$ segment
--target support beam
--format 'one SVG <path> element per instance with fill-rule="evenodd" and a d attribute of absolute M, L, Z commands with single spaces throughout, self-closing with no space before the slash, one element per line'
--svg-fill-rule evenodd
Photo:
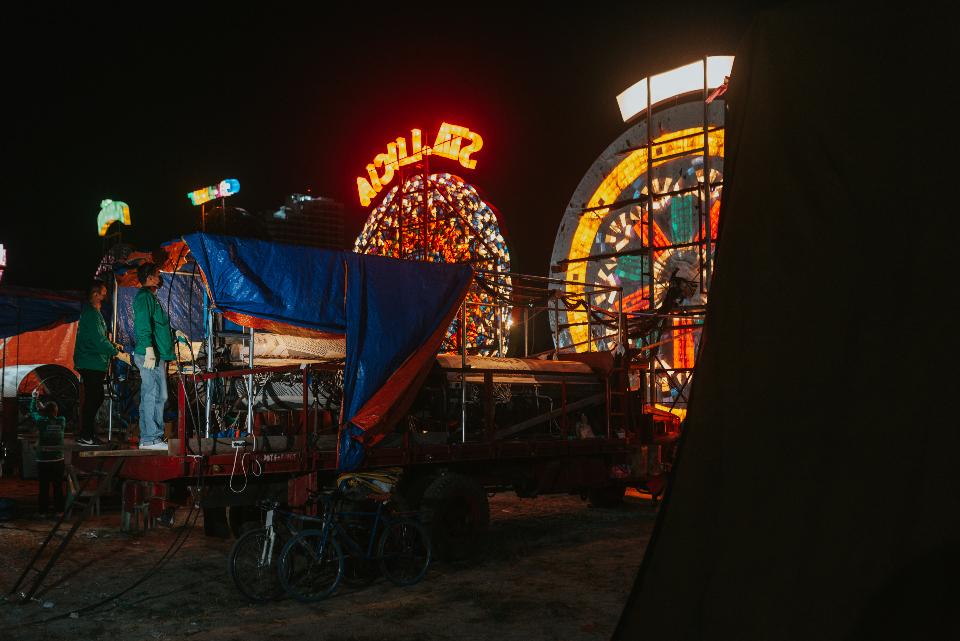
<path fill-rule="evenodd" d="M 553 410 L 539 416 L 531 418 L 496 432 L 496 438 L 501 439 L 516 434 L 532 427 L 554 419 L 568 413 L 605 402 L 605 393 L 598 393 Z"/>

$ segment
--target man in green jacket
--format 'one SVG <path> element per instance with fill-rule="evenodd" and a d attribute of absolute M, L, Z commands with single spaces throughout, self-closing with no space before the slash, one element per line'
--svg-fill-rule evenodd
<path fill-rule="evenodd" d="M 120 350 L 118 345 L 110 341 L 107 334 L 106 324 L 100 310 L 107 293 L 106 285 L 100 281 L 94 281 L 88 289 L 87 302 L 83 305 L 79 322 L 73 358 L 75 367 L 81 376 L 83 391 L 83 409 L 81 415 L 80 433 L 76 442 L 83 446 L 93 446 L 99 444 L 95 434 L 95 418 L 98 410 L 104 399 L 104 381 L 108 368 L 110 359 L 117 355 Z"/>
<path fill-rule="evenodd" d="M 167 446 L 163 439 L 163 410 L 167 397 L 167 363 L 175 359 L 173 339 L 168 315 L 161 306 L 155 291 L 162 285 L 158 267 L 151 263 L 145 263 L 138 268 L 138 277 L 142 286 L 133 301 L 135 339 L 134 362 L 140 372 L 141 381 L 140 396 L 140 449 L 166 450 Z"/>

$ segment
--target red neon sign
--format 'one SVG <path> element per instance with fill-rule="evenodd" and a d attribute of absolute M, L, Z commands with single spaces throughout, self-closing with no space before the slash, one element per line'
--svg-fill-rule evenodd
<path fill-rule="evenodd" d="M 482 148 L 483 141 L 481 136 L 465 127 L 444 122 L 439 129 L 433 146 L 423 146 L 422 141 L 422 133 L 420 129 L 411 129 L 411 145 L 408 153 L 406 138 L 400 137 L 388 144 L 386 153 L 381 153 L 375 156 L 373 162 L 366 166 L 367 178 L 357 177 L 358 195 L 363 206 L 369 205 L 379 192 L 392 181 L 395 171 L 401 167 L 422 161 L 424 156 L 433 155 L 459 161 L 463 167 L 471 169 L 476 168 L 476 161 L 470 157 Z"/>

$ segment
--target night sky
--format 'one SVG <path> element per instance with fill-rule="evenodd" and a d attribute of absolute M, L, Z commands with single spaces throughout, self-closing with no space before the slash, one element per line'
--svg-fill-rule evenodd
<path fill-rule="evenodd" d="M 240 179 L 241 191 L 230 204 L 252 211 L 274 210 L 293 192 L 333 197 L 345 204 L 348 240 L 356 236 L 367 214 L 356 196 L 356 178 L 388 142 L 418 126 L 431 143 L 442 120 L 466 126 L 484 136 L 475 171 L 439 159 L 432 169 L 450 171 L 473 183 L 500 214 L 516 271 L 545 275 L 561 214 L 584 172 L 626 125 L 621 121 L 614 96 L 641 78 L 713 54 L 732 53 L 758 9 L 756 5 L 698 7 L 681 3 L 615 6 L 605 3 L 566 13 L 555 5 L 481 15 L 450 9 L 397 11 L 381 17 L 269 12 L 221 21 L 212 15 L 95 17 L 81 13 L 7 18 L 3 43 L 5 66 L 7 176 L 0 239 L 9 252 L 4 284 L 63 289 L 82 289 L 92 276 L 103 249 L 94 225 L 101 198 L 109 197 L 129 203 L 134 224 L 122 234 L 134 246 L 146 250 L 199 226 L 199 213 L 185 193 L 229 177 Z"/>

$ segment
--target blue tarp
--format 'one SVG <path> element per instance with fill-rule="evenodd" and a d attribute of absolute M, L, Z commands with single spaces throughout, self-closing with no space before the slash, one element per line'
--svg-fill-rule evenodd
<path fill-rule="evenodd" d="M 33 290 L 25 288 L 0 289 L 0 340 L 25 332 L 33 331 L 59 323 L 75 322 L 79 319 L 81 304 L 79 296 L 71 300 L 68 296 L 44 290 Z"/>
<path fill-rule="evenodd" d="M 205 294 L 202 281 L 199 275 L 179 273 L 173 274 L 161 272 L 162 287 L 157 290 L 157 295 L 162 307 L 169 314 L 172 329 L 183 331 L 191 341 L 201 341 L 204 335 L 203 303 Z M 134 346 L 133 316 L 132 305 L 139 288 L 120 286 L 117 293 L 118 307 L 116 341 L 122 344 L 128 353 L 132 353 Z M 112 313 L 107 306 L 109 301 L 105 301 L 104 314 L 109 321 Z"/>
<path fill-rule="evenodd" d="M 421 358 L 424 348 L 437 349 L 451 317 L 463 298 L 473 273 L 468 265 L 448 265 L 403 261 L 342 251 L 324 250 L 249 239 L 196 233 L 183 237 L 205 277 L 216 306 L 222 312 L 239 314 L 319 332 L 345 334 L 347 358 L 344 369 L 344 414 L 346 426 L 341 433 L 338 466 L 343 470 L 356 469 L 362 462 L 364 429 L 353 420 L 363 411 L 369 420 L 376 420 L 386 412 L 386 408 L 367 408 L 368 402 L 386 385 L 402 394 L 413 380 L 388 380 L 411 357 Z"/>

